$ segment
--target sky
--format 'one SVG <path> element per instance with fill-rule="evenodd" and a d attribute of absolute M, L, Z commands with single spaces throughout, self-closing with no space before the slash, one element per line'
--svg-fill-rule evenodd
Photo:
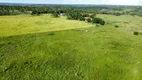
<path fill-rule="evenodd" d="M 30 3 L 45 4 L 99 4 L 114 5 L 142 5 L 142 0 L 0 0 L 0 3 L 4 2 L 17 3 Z"/>

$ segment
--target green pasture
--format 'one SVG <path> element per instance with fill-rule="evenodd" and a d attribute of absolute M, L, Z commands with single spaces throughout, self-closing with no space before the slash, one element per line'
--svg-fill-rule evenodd
<path fill-rule="evenodd" d="M 126 27 L 122 25 L 132 24 L 134 25 L 138 24 L 138 28 L 135 26 L 133 26 L 133 30 L 142 30 L 141 26 L 141 18 L 134 17 L 130 16 L 115 16 L 97 15 L 107 20 L 108 24 L 104 26 L 95 26 L 95 24 L 72 20 L 68 20 L 64 17 L 58 18 L 53 18 L 49 15 L 34 16 L 28 15 L 21 15 L 17 16 L 1 16 L 0 19 L 0 80 L 141 80 L 142 78 L 142 35 L 133 35 L 133 31 L 129 30 L 125 31 Z M 119 28 L 114 27 L 116 24 L 120 26 Z M 139 21 L 134 21 L 137 19 Z M 132 23 L 129 21 L 132 20 Z"/>
<path fill-rule="evenodd" d="M 71 20 L 67 20 L 66 17 L 56 18 L 54 18 L 50 15 L 33 16 L 30 15 L 20 15 L 16 16 L 0 16 L 0 36 L 3 36 L 18 35 L 32 33 L 37 33 L 51 31 L 65 30 L 68 29 L 80 28 L 84 28 L 92 26 L 92 24 L 86 23 L 79 21 Z"/>

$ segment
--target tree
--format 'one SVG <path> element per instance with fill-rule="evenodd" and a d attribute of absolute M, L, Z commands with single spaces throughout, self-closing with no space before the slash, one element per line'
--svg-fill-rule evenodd
<path fill-rule="evenodd" d="M 32 11 L 31 15 L 40 15 L 42 13 L 40 12 L 35 10 L 33 11 Z"/>
<path fill-rule="evenodd" d="M 85 21 L 85 17 L 84 19 L 83 15 L 80 15 L 79 17 L 80 21 Z"/>
<path fill-rule="evenodd" d="M 103 19 L 99 18 L 93 18 L 92 23 L 101 24 L 101 25 L 105 25 L 105 21 Z"/>
<path fill-rule="evenodd" d="M 88 17 L 87 22 L 92 22 L 91 18 L 89 18 Z"/>
<path fill-rule="evenodd" d="M 94 14 L 90 15 L 91 18 L 95 18 L 96 16 L 96 14 Z"/>
<path fill-rule="evenodd" d="M 101 20 L 100 23 L 101 25 L 105 25 L 105 21 L 103 20 Z"/>
<path fill-rule="evenodd" d="M 59 17 L 59 13 L 58 12 L 54 12 L 53 14 L 52 12 L 52 15 L 54 18 L 58 18 Z"/>
<path fill-rule="evenodd" d="M 139 35 L 139 32 L 135 32 L 132 34 L 136 35 Z"/>

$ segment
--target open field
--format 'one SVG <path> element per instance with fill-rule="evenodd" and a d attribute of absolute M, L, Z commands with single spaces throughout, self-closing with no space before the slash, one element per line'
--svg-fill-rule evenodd
<path fill-rule="evenodd" d="M 121 30 L 124 30 L 130 32 L 139 31 L 137 32 L 142 32 L 142 17 L 137 16 L 123 15 L 119 16 L 109 15 L 100 15 L 102 14 L 98 15 L 98 17 L 100 17 L 104 19 L 109 22 L 109 24 L 115 25 L 119 25 Z"/>
<path fill-rule="evenodd" d="M 16 16 L 0 16 L 0 36 L 3 36 L 18 35 L 30 33 L 37 33 L 51 31 L 65 30 L 68 29 L 81 28 L 90 27 L 94 26 L 94 25 L 87 23 L 82 22 L 80 21 L 70 20 L 66 20 L 66 17 L 56 18 L 52 18 L 52 16 L 50 15 L 35 16 L 27 15 L 20 15 Z"/>
<path fill-rule="evenodd" d="M 17 16 L 4 16 L 0 17 L 0 76 L 0 80 L 141 80 L 142 78 L 142 39 L 142 35 L 133 35 L 133 31 L 129 30 L 126 31 L 124 27 L 120 26 L 120 28 L 115 28 L 114 25 L 119 24 L 117 25 L 124 25 L 129 23 L 132 24 L 138 24 L 138 29 L 135 25 L 132 29 L 133 30 L 142 30 L 141 26 L 141 18 L 136 18 L 129 16 L 113 16 L 99 15 L 101 17 L 106 19 L 110 24 L 103 26 L 96 27 L 96 26 L 90 23 L 81 22 L 81 21 L 68 20 L 64 17 L 60 18 L 52 18 L 48 15 L 36 16 L 22 15 Z M 117 19 L 121 20 L 125 17 L 129 20 L 121 21 L 121 23 L 118 23 Z M 128 22 L 130 20 L 132 20 L 132 23 Z M 139 20 L 136 22 L 135 20 Z"/>

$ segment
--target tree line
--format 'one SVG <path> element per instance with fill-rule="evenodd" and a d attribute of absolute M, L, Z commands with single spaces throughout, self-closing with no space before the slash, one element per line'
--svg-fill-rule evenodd
<path fill-rule="evenodd" d="M 95 13 L 91 14 L 85 13 L 78 11 L 73 11 L 75 10 L 71 11 L 68 13 L 67 14 L 67 18 L 71 20 L 75 20 L 86 21 L 86 22 L 98 24 L 105 25 L 105 21 L 103 19 L 99 18 L 97 18 Z"/>
<path fill-rule="evenodd" d="M 21 6 L 17 5 L 13 6 L 15 5 L 11 6 L 13 5 L 10 6 L 9 4 L 9 6 L 5 5 L 0 5 L 0 16 L 5 15 L 13 15 L 24 14 L 22 13 L 26 14 L 30 14 L 32 13 L 34 14 L 53 13 L 57 11 L 64 11 L 62 12 L 67 13 L 73 10 L 77 10 L 81 12 L 90 13 L 103 14 L 114 15 L 118 16 L 123 15 L 133 15 L 142 16 L 142 8 L 140 7 L 128 6 L 130 7 L 122 6 L 89 6 L 81 5 L 83 6 L 77 5 L 52 5 L 44 6 L 46 5 L 41 6 L 43 5 L 38 6 L 34 5 L 30 6 L 32 5 Z M 129 10 L 124 10 L 126 9 L 131 9 Z"/>

